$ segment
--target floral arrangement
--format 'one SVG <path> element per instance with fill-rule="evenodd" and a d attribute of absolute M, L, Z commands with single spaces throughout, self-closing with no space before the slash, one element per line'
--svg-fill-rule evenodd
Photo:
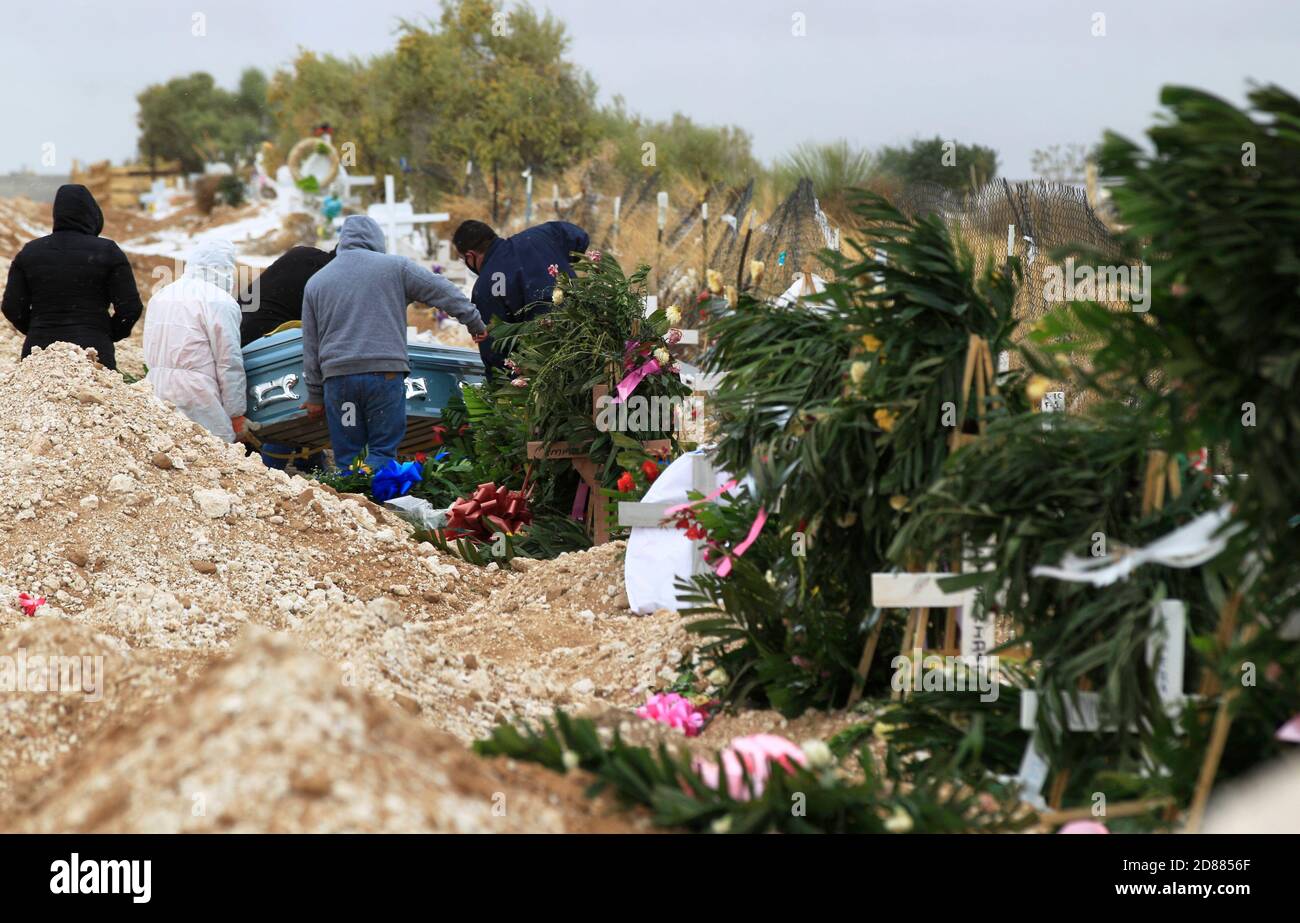
<path fill-rule="evenodd" d="M 605 487 L 614 487 L 618 477 L 617 456 L 632 443 L 675 436 L 655 421 L 631 434 L 614 429 L 603 430 L 594 418 L 591 393 L 599 384 L 611 388 L 611 403 L 622 403 L 630 397 L 684 399 L 690 393 L 678 378 L 669 347 L 681 337 L 672 331 L 663 309 L 646 316 L 644 308 L 648 267 L 643 266 L 627 277 L 615 258 L 591 250 L 574 264 L 575 276 L 566 276 L 554 268 L 555 283 L 552 303 L 531 306 L 532 316 L 521 322 L 494 326 L 493 338 L 511 351 L 509 359 L 509 392 L 502 398 L 518 407 L 530 439 L 551 443 L 559 441 L 589 445 L 589 454 L 606 475 Z M 564 459 L 539 463 L 533 478 L 544 480 L 561 476 L 572 466 Z"/>
<path fill-rule="evenodd" d="M 798 746 L 774 734 L 734 739 L 716 760 L 673 755 L 663 746 L 657 751 L 626 744 L 615 730 L 606 744 L 591 719 L 574 719 L 561 711 L 538 726 L 502 724 L 473 746 L 477 753 L 536 763 L 560 773 L 583 772 L 595 780 L 588 793 L 611 791 L 624 803 L 649 809 L 656 825 L 671 829 L 717 833 L 814 832 L 992 832 L 1024 829 L 1036 820 L 1007 789 L 979 790 L 935 767 L 920 766 L 902 786 L 890 767 L 889 785 L 865 747 L 857 752 L 858 768 L 853 774 L 842 768 L 831 747 L 818 740 Z M 807 807 L 802 813 L 790 810 L 797 798 Z"/>
<path fill-rule="evenodd" d="M 795 714 L 807 707 L 840 707 L 857 688 L 885 686 L 889 665 L 878 658 L 872 676 L 857 676 L 856 667 L 874 622 L 870 574 L 889 567 L 887 548 L 907 514 L 908 499 L 937 481 L 951 451 L 953 431 L 973 425 L 976 416 L 1024 407 L 1022 396 L 980 406 L 960 399 L 971 336 L 984 339 L 995 352 L 1009 348 L 1017 277 L 1013 271 L 977 273 L 973 258 L 939 219 L 910 220 L 879 197 L 861 202 L 859 240 L 845 251 L 860 257 L 829 256 L 834 280 L 818 298 L 818 307 L 762 303 L 741 295 L 737 308 L 709 322 L 710 347 L 701 364 L 707 371 L 724 373 L 712 407 L 719 425 L 718 467 L 750 478 L 751 487 L 725 504 L 699 503 L 678 522 L 685 532 L 708 543 L 714 572 L 693 577 L 689 612 L 706 616 L 700 630 L 717 640 L 708 647 L 730 674 L 750 678 L 729 692 Z M 902 628 L 887 622 L 879 644 L 886 650 Z M 1012 376 L 1003 376 L 1002 391 L 1015 392 Z M 716 296 L 721 279 L 711 279 L 710 294 Z"/>

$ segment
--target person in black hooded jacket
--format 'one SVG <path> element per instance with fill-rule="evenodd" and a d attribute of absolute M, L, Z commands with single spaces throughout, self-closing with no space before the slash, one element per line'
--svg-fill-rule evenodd
<path fill-rule="evenodd" d="M 58 188 L 53 205 L 53 233 L 25 244 L 11 264 L 0 310 L 18 331 L 26 335 L 22 353 L 24 359 L 34 347 L 44 348 L 61 341 L 96 350 L 99 362 L 108 368 L 116 369 L 114 343 L 127 337 L 144 310 L 128 259 L 115 242 L 98 236 L 103 228 L 103 214 L 90 191 L 83 185 L 67 184 Z"/>
<path fill-rule="evenodd" d="M 248 287 L 240 294 L 239 299 L 243 313 L 241 324 L 241 346 L 245 346 L 287 322 L 301 321 L 304 290 L 311 277 L 333 259 L 333 251 L 327 252 L 311 246 L 299 246 L 292 248 L 276 260 Z"/>

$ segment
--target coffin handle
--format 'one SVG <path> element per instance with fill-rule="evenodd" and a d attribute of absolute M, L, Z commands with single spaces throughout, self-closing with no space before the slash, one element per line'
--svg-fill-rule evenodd
<path fill-rule="evenodd" d="M 298 381 L 298 375 L 294 373 L 288 373 L 278 378 L 254 386 L 253 391 L 255 409 L 260 409 L 268 405 L 285 401 L 298 401 L 301 397 L 292 389 Z"/>

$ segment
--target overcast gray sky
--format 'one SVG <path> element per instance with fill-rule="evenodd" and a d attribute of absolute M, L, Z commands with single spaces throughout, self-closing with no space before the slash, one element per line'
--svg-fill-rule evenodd
<path fill-rule="evenodd" d="M 631 109 L 658 118 L 679 110 L 705 123 L 734 122 L 751 132 L 758 157 L 770 161 L 801 141 L 844 138 L 869 147 L 937 134 L 996 148 L 1005 176 L 1028 177 L 1030 151 L 1053 143 L 1094 142 L 1107 127 L 1136 136 L 1150 123 L 1160 84 L 1185 82 L 1240 101 L 1248 79 L 1276 83 L 1300 93 L 1300 4 L 1292 0 L 626 0 L 537 0 L 569 25 L 572 58 L 595 77 L 603 102 L 620 93 Z M 437 15 L 437 0 L 0 0 L 0 171 L 40 165 L 43 143 L 54 142 L 58 171 L 65 172 L 71 158 L 120 160 L 135 154 L 135 95 L 144 85 L 204 69 L 230 88 L 247 65 L 272 70 L 287 63 L 299 48 L 365 57 L 391 47 L 397 20 Z M 207 15 L 207 36 L 191 36 L 191 16 L 197 11 Z M 1105 13 L 1105 37 L 1093 37 L 1093 16 Z M 794 14 L 803 13 L 806 35 L 791 34 Z"/>

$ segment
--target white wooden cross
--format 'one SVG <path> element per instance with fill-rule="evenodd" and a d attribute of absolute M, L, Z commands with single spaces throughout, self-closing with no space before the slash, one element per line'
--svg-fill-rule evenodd
<path fill-rule="evenodd" d="M 360 175 L 354 176 L 343 172 L 339 180 L 340 184 L 343 186 L 343 197 L 345 201 L 352 202 L 354 198 L 352 191 L 354 187 L 360 187 L 373 186 L 377 180 L 374 176 L 364 175 Z"/>
<path fill-rule="evenodd" d="M 711 392 L 715 390 L 721 379 L 721 374 L 705 375 L 697 369 L 693 372 L 683 371 L 681 378 L 695 392 Z M 682 345 L 700 345 L 700 331 L 696 329 L 677 328 L 681 333 L 681 339 L 677 342 Z M 658 306 L 658 297 L 654 295 L 647 295 L 645 301 L 645 307 L 644 312 L 647 317 L 654 313 Z"/>
<path fill-rule="evenodd" d="M 954 577 L 951 573 L 929 572 L 908 572 L 904 573 L 872 573 L 872 604 L 879 608 L 928 609 L 959 609 L 961 657 L 969 659 L 972 666 L 977 666 L 993 646 L 992 619 L 977 619 L 974 614 L 976 590 L 972 589 L 949 592 L 940 588 L 939 580 Z"/>
<path fill-rule="evenodd" d="M 1146 663 L 1156 669 L 1155 681 L 1158 693 L 1167 713 L 1172 717 L 1180 712 L 1188 698 L 1183 692 L 1185 654 L 1183 641 L 1186 633 L 1186 607 L 1182 600 L 1166 599 L 1151 612 L 1151 623 L 1160 625 L 1160 630 L 1148 637 L 1145 652 Z M 1100 718 L 1100 693 L 1083 691 L 1064 701 L 1067 729 L 1071 731 L 1115 731 L 1115 725 L 1102 726 Z M 1036 727 L 1036 718 L 1039 701 L 1037 693 L 1032 690 L 1022 692 L 1020 724 L 1023 730 L 1033 731 Z"/>
<path fill-rule="evenodd" d="M 618 505 L 618 524 L 623 527 L 636 528 L 676 528 L 674 522 L 665 522 L 667 510 L 680 503 L 655 503 L 620 501 Z M 705 454 L 700 452 L 690 455 L 692 479 L 692 490 L 706 496 L 717 489 L 715 470 Z M 695 539 L 692 563 L 692 574 L 702 574 L 708 569 L 704 560 L 704 542 Z"/>
<path fill-rule="evenodd" d="M 1183 694 L 1186 624 L 1186 606 L 1182 600 L 1166 599 L 1153 608 L 1150 621 L 1161 626 L 1161 630 L 1147 637 L 1145 655 L 1147 663 L 1155 668 L 1155 681 L 1158 693 L 1167 715 L 1175 718 L 1192 697 Z M 1020 727 L 1032 733 L 1015 780 L 1025 801 L 1041 808 L 1045 805 L 1041 794 L 1049 769 L 1046 758 L 1040 746 L 1037 719 L 1039 696 L 1034 690 L 1024 690 L 1021 694 Z M 1064 700 L 1066 729 L 1071 732 L 1114 732 L 1119 728 L 1113 723 L 1103 725 L 1101 719 L 1101 694 L 1096 692 L 1081 691 Z"/>
<path fill-rule="evenodd" d="M 929 609 L 959 609 L 960 653 L 967 664 L 978 670 L 985 670 L 984 658 L 994 645 L 991 619 L 978 620 L 974 615 L 976 589 L 970 589 L 952 592 L 941 589 L 939 581 L 954 576 L 950 573 L 930 572 L 872 573 L 872 603 L 879 609 L 899 608 L 908 610 L 901 652 L 902 656 L 912 658 L 914 649 L 923 647 Z M 884 623 L 883 611 L 868 640 L 859 667 L 859 673 L 865 676 L 871 665 Z M 945 654 L 951 641 L 951 627 L 944 642 Z M 851 703 L 855 702 L 861 688 L 856 686 Z M 904 694 L 896 689 L 892 698 L 899 699 Z M 920 670 L 921 662 L 913 662 L 913 670 Z"/>
<path fill-rule="evenodd" d="M 431 213 L 415 213 L 412 205 L 408 202 L 396 202 L 394 176 L 385 175 L 385 202 L 371 204 L 367 210 L 367 215 L 378 222 L 384 229 L 387 252 L 392 253 L 396 251 L 398 237 L 408 235 L 417 224 L 438 223 L 448 221 L 450 216 L 447 212 Z"/>

